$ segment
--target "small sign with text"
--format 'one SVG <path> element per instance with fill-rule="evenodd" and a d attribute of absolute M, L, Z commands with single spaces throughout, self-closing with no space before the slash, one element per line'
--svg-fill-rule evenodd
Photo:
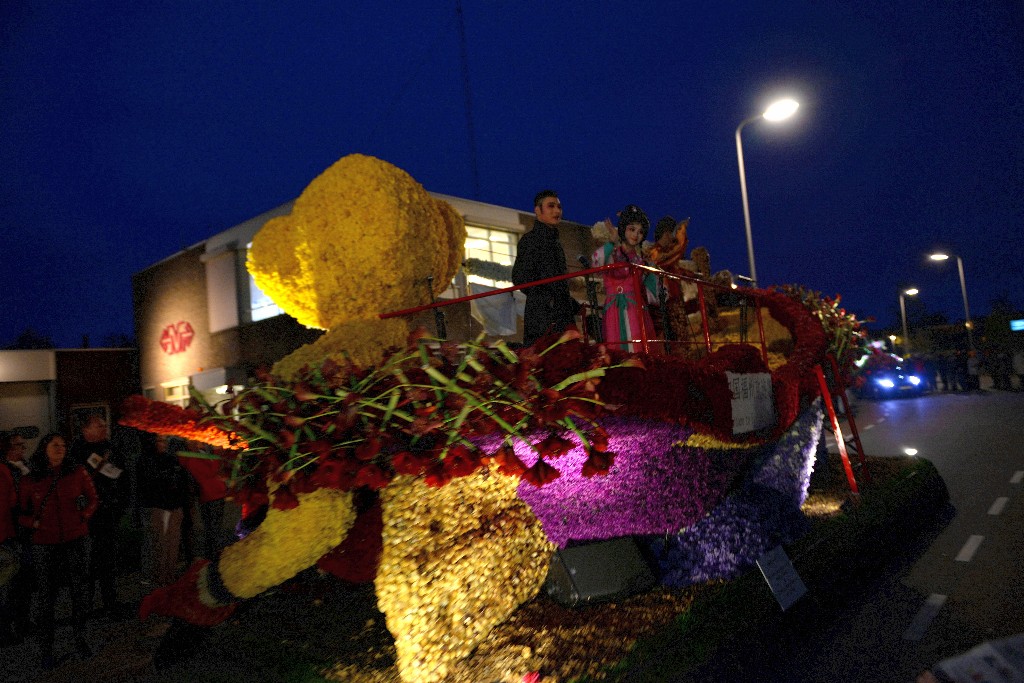
<path fill-rule="evenodd" d="M 733 435 L 775 426 L 776 417 L 771 379 L 770 373 L 734 373 L 726 371 L 726 376 L 732 396 Z"/>
<path fill-rule="evenodd" d="M 806 593 L 807 589 L 805 585 L 780 544 L 760 557 L 757 561 L 757 565 L 783 611 L 787 609 Z"/>

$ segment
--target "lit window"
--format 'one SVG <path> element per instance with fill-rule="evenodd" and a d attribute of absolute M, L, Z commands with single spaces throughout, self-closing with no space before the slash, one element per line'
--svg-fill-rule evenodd
<path fill-rule="evenodd" d="M 186 407 L 190 399 L 190 381 L 187 377 L 177 379 L 162 383 L 159 387 L 148 391 L 152 391 L 154 399 L 182 407 Z"/>
<path fill-rule="evenodd" d="M 511 268 L 515 259 L 517 242 L 516 234 L 507 230 L 483 226 L 467 226 L 467 238 L 465 246 L 465 258 L 469 265 L 467 269 L 467 283 L 499 288 L 512 286 L 511 277 Z"/>

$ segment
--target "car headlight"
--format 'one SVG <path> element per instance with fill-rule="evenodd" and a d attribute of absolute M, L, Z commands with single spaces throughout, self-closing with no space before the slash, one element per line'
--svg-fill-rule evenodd
<path fill-rule="evenodd" d="M 921 379 L 919 377 L 912 375 L 911 375 L 907 377 L 907 379 L 910 383 L 911 384 L 915 386 L 919 385 L 921 383 Z"/>
<path fill-rule="evenodd" d="M 890 389 L 895 387 L 895 383 L 891 379 L 885 378 L 880 378 L 876 380 L 877 384 L 884 388 Z"/>

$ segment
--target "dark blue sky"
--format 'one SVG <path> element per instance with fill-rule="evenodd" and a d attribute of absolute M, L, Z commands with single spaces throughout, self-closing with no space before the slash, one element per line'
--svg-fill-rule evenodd
<path fill-rule="evenodd" d="M 692 216 L 691 245 L 709 247 L 713 267 L 748 272 L 734 136 L 736 126 L 782 93 L 802 102 L 797 117 L 779 125 L 758 122 L 743 129 L 743 141 L 758 273 L 762 284 L 799 283 L 843 298 L 856 313 L 895 325 L 900 287 L 916 284 L 923 306 L 957 320 L 964 314 L 954 265 L 930 266 L 923 256 L 940 245 L 963 256 L 973 315 L 984 315 L 1000 294 L 1022 308 L 1024 193 L 1024 11 L 1018 1 L 721 3 L 464 0 L 464 12 L 480 200 L 529 210 L 537 189 L 557 188 L 569 219 L 590 224 L 634 202 L 653 218 Z M 353 151 L 378 156 L 405 169 L 431 191 L 475 197 L 455 1 L 226 3 L 222 2 L 7 2 L 0 3 L 0 234 L 4 272 L 0 311 L 0 347 L 28 326 L 64 347 L 132 331 L 130 276 L 160 259 L 297 196 L 311 179 L 338 158 Z"/>

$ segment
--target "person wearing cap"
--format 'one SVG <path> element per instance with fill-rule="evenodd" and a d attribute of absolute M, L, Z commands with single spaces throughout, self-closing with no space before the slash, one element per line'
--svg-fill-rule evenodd
<path fill-rule="evenodd" d="M 533 228 L 520 239 L 512 273 L 512 281 L 517 286 L 566 274 L 567 268 L 564 250 L 559 240 L 557 227 L 562 218 L 562 206 L 556 193 L 551 190 L 543 190 L 534 197 L 535 220 Z M 525 297 L 523 346 L 530 346 L 545 334 L 558 334 L 575 325 L 575 318 L 581 306 L 570 294 L 567 279 L 522 289 Z"/>
<path fill-rule="evenodd" d="M 655 328 L 647 305 L 657 302 L 657 276 L 652 273 L 640 272 L 641 287 L 637 292 L 633 268 L 607 269 L 602 273 L 605 287 L 604 338 L 606 344 L 633 353 L 643 350 L 639 340 L 654 338 Z M 613 263 L 630 263 L 636 265 L 649 265 L 643 255 L 641 246 L 650 224 L 646 215 L 637 205 L 628 205 L 619 213 L 618 230 L 619 243 L 608 242 L 597 249 L 591 259 L 593 268 Z"/>

